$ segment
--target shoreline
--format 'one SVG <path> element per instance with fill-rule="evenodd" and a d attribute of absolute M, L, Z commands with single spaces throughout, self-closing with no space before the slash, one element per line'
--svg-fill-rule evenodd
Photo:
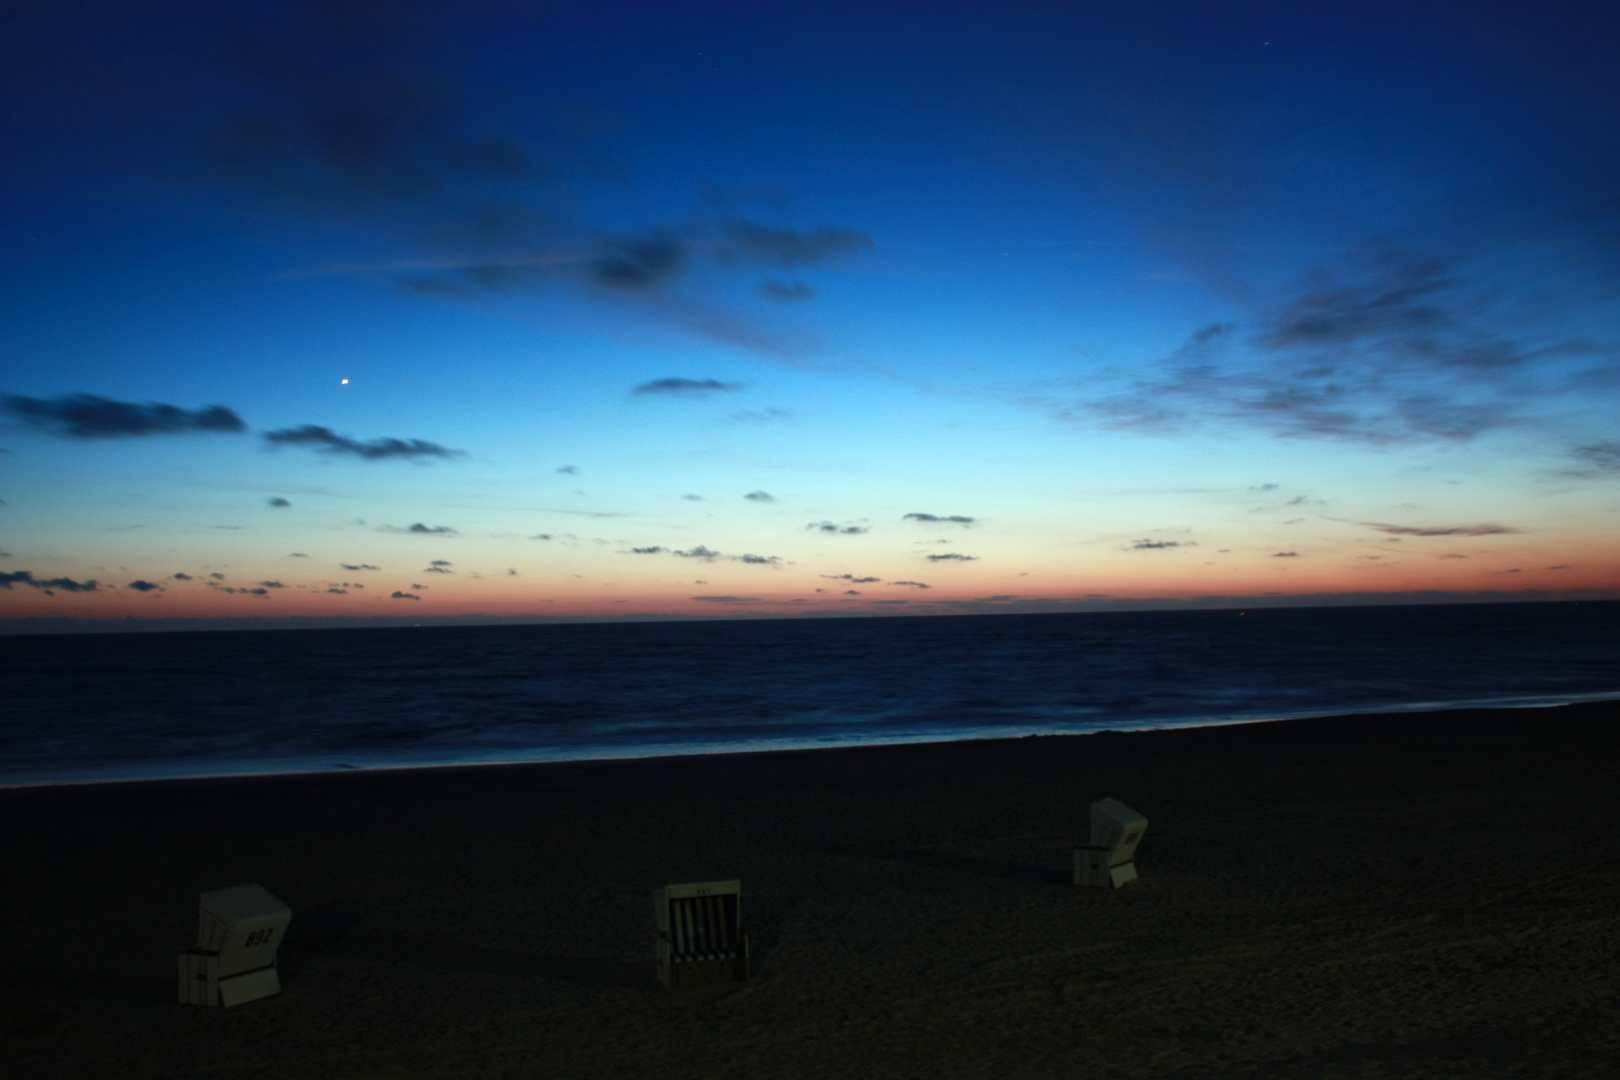
<path fill-rule="evenodd" d="M 698 748 L 683 752 L 661 752 L 539 758 L 508 758 L 479 761 L 443 761 L 364 764 L 335 763 L 319 767 L 290 767 L 265 771 L 179 773 L 164 775 L 100 776 L 59 779 L 0 780 L 0 791 L 69 787 L 234 780 L 259 780 L 283 777 L 369 773 L 518 767 L 598 762 L 653 761 L 747 755 L 847 750 L 878 747 L 994 742 L 1016 739 L 1086 737 L 1103 734 L 1190 730 L 1258 724 L 1457 712 L 1490 712 L 1562 708 L 1573 705 L 1620 703 L 1620 692 L 1599 692 L 1560 696 L 1538 695 L 1488 702 L 1446 702 L 1399 705 L 1354 712 L 1329 711 L 1147 722 L 1140 725 L 1082 731 L 1032 732 L 1015 735 L 985 734 L 951 738 L 920 737 L 903 739 L 731 747 L 725 743 L 713 744 L 722 748 Z"/>
<path fill-rule="evenodd" d="M 1620 700 L 1541 708 L 1367 714 L 1117 733 L 683 756 L 0 789 L 0 916 L 11 931 L 0 953 L 13 977 L 0 986 L 0 1046 L 23 1076 L 547 1076 L 1180 1077 L 1195 1080 L 1391 1077 L 1599 1077 L 1620 1060 L 1620 785 Z M 281 956 L 283 995 L 227 1011 L 177 1005 L 174 956 L 195 932 L 196 893 L 245 881 L 261 883 L 294 910 Z M 675 999 L 654 981 L 651 889 L 667 883 L 740 878 L 754 964 L 747 988 L 713 997 Z M 1135 883 L 1116 891 L 1074 888 L 1067 867 L 1089 801 L 1114 796 L 1149 817 Z"/>

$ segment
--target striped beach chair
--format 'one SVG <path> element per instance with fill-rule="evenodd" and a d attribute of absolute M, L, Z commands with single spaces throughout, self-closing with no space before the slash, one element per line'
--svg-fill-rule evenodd
<path fill-rule="evenodd" d="M 671 991 L 694 988 L 748 982 L 748 939 L 740 920 L 740 880 L 662 886 L 653 892 L 656 919 L 658 978 Z"/>
<path fill-rule="evenodd" d="M 179 958 L 179 1003 L 216 1007 L 229 1007 L 281 993 L 276 952 L 292 915 L 289 908 L 261 885 L 247 884 L 200 893 L 198 947 L 182 949 Z"/>
<path fill-rule="evenodd" d="M 1074 849 L 1074 883 L 1079 886 L 1117 888 L 1137 879 L 1133 856 L 1149 822 L 1144 816 L 1115 799 L 1105 798 L 1092 803 L 1090 807 L 1089 842 Z"/>

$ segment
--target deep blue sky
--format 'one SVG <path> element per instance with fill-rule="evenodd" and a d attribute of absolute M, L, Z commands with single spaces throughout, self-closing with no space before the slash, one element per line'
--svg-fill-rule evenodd
<path fill-rule="evenodd" d="M 1615 423 L 1620 360 L 1620 10 L 1609 4 L 356 4 L 37 4 L 7 12 L 0 41 L 0 272 L 8 301 L 0 341 L 0 617 L 441 615 L 1045 609 L 1147 599 L 1615 594 L 1620 445 Z"/>

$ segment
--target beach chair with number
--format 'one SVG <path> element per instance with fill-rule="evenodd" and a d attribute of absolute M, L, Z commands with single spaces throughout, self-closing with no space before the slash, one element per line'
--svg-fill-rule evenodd
<path fill-rule="evenodd" d="M 1080 886 L 1117 888 L 1137 879 L 1133 856 L 1149 822 L 1144 816 L 1115 799 L 1105 798 L 1092 803 L 1090 807 L 1089 842 L 1074 849 L 1074 883 Z"/>
<path fill-rule="evenodd" d="M 179 963 L 179 1002 L 215 1007 L 229 1007 L 281 993 L 276 952 L 292 915 L 288 907 L 259 884 L 245 884 L 200 894 L 198 947 L 180 950 Z"/>
<path fill-rule="evenodd" d="M 748 979 L 749 945 L 740 917 L 740 880 L 662 886 L 654 891 L 657 944 L 657 972 L 662 985 L 673 991 L 710 986 L 745 983 Z"/>

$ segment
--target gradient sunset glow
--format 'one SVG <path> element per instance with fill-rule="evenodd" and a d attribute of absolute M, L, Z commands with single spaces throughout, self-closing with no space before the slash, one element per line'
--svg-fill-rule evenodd
<path fill-rule="evenodd" d="M 265 4 L 44 5 L 12 18 L 3 48 L 5 318 L 0 332 L 0 627 L 13 630 L 167 619 L 247 626 L 279 619 L 689 617 L 1084 610 L 1136 606 L 1620 597 L 1620 115 L 1620 19 L 1601 5 L 609 4 L 605 5 Z"/>

